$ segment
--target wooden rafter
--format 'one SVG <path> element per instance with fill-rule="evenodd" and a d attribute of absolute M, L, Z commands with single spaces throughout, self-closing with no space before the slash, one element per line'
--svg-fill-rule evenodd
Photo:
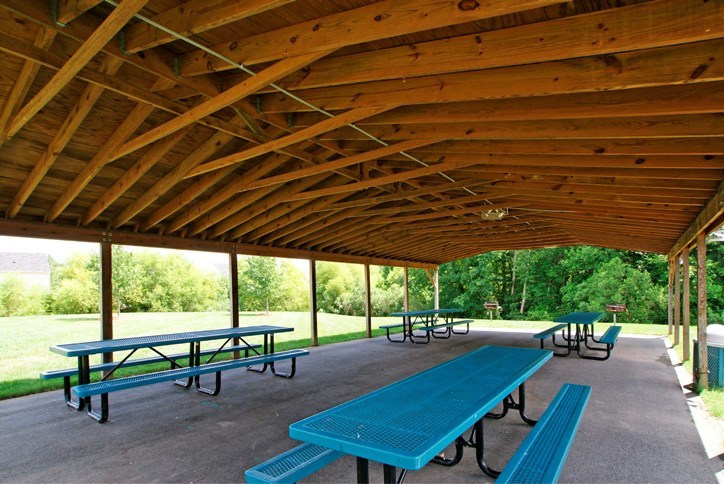
<path fill-rule="evenodd" d="M 8 136 L 12 137 L 70 81 L 105 45 L 133 16 L 137 11 L 141 9 L 147 0 L 124 0 L 93 33 L 88 39 L 64 65 L 55 75 L 28 103 L 24 105 L 14 117 L 8 128 Z"/>
<path fill-rule="evenodd" d="M 213 46 L 212 49 L 238 62 L 250 65 L 275 60 L 302 52 L 311 52 L 341 47 L 423 30 L 448 26 L 558 3 L 556 0 L 504 0 L 493 2 L 453 2 L 438 0 L 388 0 L 292 26 L 244 39 L 240 39 Z M 186 77 L 230 68 L 227 64 L 210 58 L 204 52 L 196 51 L 181 56 L 181 73 Z"/>
<path fill-rule="evenodd" d="M 79 99 L 38 162 L 37 162 L 14 198 L 7 212 L 8 218 L 14 218 L 28 198 L 50 168 L 60 155 L 81 124 L 86 118 L 104 91 L 101 87 L 94 85 L 89 85 L 82 93 Z M 121 66 L 121 61 L 114 59 L 106 59 L 100 68 L 110 75 L 115 74 Z"/>
<path fill-rule="evenodd" d="M 151 20 L 181 35 L 198 34 L 287 4 L 295 0 L 256 0 L 240 2 L 236 0 L 193 0 L 153 16 Z M 133 53 L 176 40 L 176 37 L 145 22 L 139 22 L 126 30 L 126 42 L 125 49 L 129 52 Z"/>
<path fill-rule="evenodd" d="M 57 5 L 57 22 L 63 24 L 68 24 L 79 16 L 102 2 L 102 0 L 55 0 Z"/>

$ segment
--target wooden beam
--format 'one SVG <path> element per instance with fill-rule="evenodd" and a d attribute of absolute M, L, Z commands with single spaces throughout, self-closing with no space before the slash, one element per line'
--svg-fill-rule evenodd
<path fill-rule="evenodd" d="M 41 109 L 70 82 L 73 78 L 111 39 L 143 6 L 147 0 L 124 0 L 119 6 L 115 8 L 103 22 L 87 40 L 44 87 L 16 114 L 8 129 L 8 135 L 12 137 Z"/>
<path fill-rule="evenodd" d="M 673 257 L 669 256 L 668 259 L 668 333 L 670 336 L 673 332 L 674 306 L 674 290 L 673 292 L 674 282 L 675 260 Z"/>
<path fill-rule="evenodd" d="M 724 182 L 722 182 L 715 193 L 708 202 L 704 208 L 688 228 L 682 234 L 669 251 L 670 256 L 678 254 L 684 247 L 689 245 L 702 233 L 707 236 L 706 230 L 710 228 L 715 229 L 718 227 L 712 225 L 724 212 Z"/>
<path fill-rule="evenodd" d="M 25 98 L 41 66 L 37 63 L 30 60 L 26 60 L 17 76 L 14 84 L 0 113 L 0 146 L 7 138 L 6 128 L 10 118 L 16 114 L 19 107 Z M 48 28 L 41 27 L 32 46 L 41 49 L 49 49 L 53 42 L 56 36 L 56 32 Z"/>
<path fill-rule="evenodd" d="M 403 106 L 361 121 L 357 124 L 361 127 L 377 125 L 395 125 L 428 124 L 433 120 L 437 123 L 473 123 L 485 121 L 526 121 L 548 119 L 580 119 L 714 113 L 724 111 L 724 81 L 703 83 L 641 88 L 627 90 L 560 94 L 556 95 L 503 99 L 490 99 L 479 101 Z M 304 127 L 322 120 L 320 113 L 295 113 L 294 118 L 294 127 Z"/>
<path fill-rule="evenodd" d="M 189 171 L 200 164 L 218 150 L 220 150 L 234 138 L 230 135 L 223 132 L 218 132 L 200 145 L 181 162 L 177 165 L 151 188 L 147 190 L 138 198 L 117 215 L 110 225 L 117 228 L 125 223 L 172 188 L 184 178 Z M 238 116 L 232 122 L 236 123 L 240 121 Z"/>
<path fill-rule="evenodd" d="M 233 243 L 227 242 L 142 233 L 119 230 L 113 230 L 112 234 L 113 244 L 212 252 L 229 253 L 235 246 L 238 254 L 303 259 L 313 259 L 325 261 L 396 266 L 407 265 L 411 267 L 430 268 L 436 264 L 415 260 L 411 261 L 380 257 L 360 257 L 311 251 Z M 91 242 L 99 242 L 110 233 L 106 230 L 67 226 L 45 223 L 30 223 L 0 218 L 0 234 L 10 236 Z"/>
<path fill-rule="evenodd" d="M 347 193 L 352 192 L 405 180 L 411 180 L 418 177 L 433 174 L 441 173 L 450 169 L 456 166 L 461 166 L 465 164 L 458 164 L 441 163 L 392 175 L 382 176 L 374 179 L 348 184 L 338 187 L 315 190 L 301 193 L 290 198 L 290 200 L 298 200 L 312 198 L 340 193 Z"/>
<path fill-rule="evenodd" d="M 708 364 L 707 323 L 707 297 L 706 274 L 706 235 L 702 232 L 698 232 L 696 236 L 697 252 L 697 319 L 698 341 L 698 363 L 699 361 L 698 375 L 695 375 L 695 380 L 699 388 L 705 389 L 709 387 L 708 375 L 709 371 Z"/>
<path fill-rule="evenodd" d="M 93 205 L 86 210 L 81 219 L 81 225 L 87 225 L 95 219 L 133 185 L 154 165 L 171 151 L 184 137 L 187 133 L 191 130 L 192 126 L 187 126 L 172 135 L 157 143 L 153 146 L 106 191 Z"/>
<path fill-rule="evenodd" d="M 51 167 L 64 150 L 67 144 L 90 112 L 104 91 L 104 89 L 95 85 L 88 85 L 83 92 L 43 154 L 31 171 L 16 194 L 7 212 L 8 218 L 14 218 Z M 103 62 L 101 69 L 111 75 L 115 74 L 122 65 L 121 61 L 110 58 Z"/>
<path fill-rule="evenodd" d="M 372 338 L 372 314 L 371 291 L 371 285 L 370 268 L 369 264 L 364 264 L 364 276 L 365 298 L 365 311 L 366 333 L 367 338 Z"/>
<path fill-rule="evenodd" d="M 377 106 L 352 110 L 320 122 L 316 124 L 278 139 L 273 140 L 244 151 L 226 156 L 201 165 L 191 172 L 188 176 L 194 176 L 236 164 L 247 160 L 288 146 L 322 134 L 384 111 L 392 106 L 381 107 Z"/>
<path fill-rule="evenodd" d="M 368 129 L 371 134 L 386 141 L 417 139 L 439 140 L 441 138 L 461 140 L 514 139 L 620 138 L 703 137 L 721 137 L 720 114 L 707 114 L 690 115 L 612 118 L 598 118 L 563 120 L 513 121 L 467 123 L 451 123 L 423 124 L 404 126 L 375 126 Z M 333 140 L 355 140 L 366 139 L 354 129 L 344 127 L 328 133 L 322 138 Z"/>
<path fill-rule="evenodd" d="M 230 302 L 230 324 L 232 328 L 239 328 L 239 289 L 238 266 L 238 257 L 234 249 L 229 254 L 229 280 Z M 240 340 L 236 337 L 233 341 L 233 345 L 238 345 Z M 235 351 L 233 357 L 238 359 L 240 355 L 239 351 Z"/>
<path fill-rule="evenodd" d="M 103 239 L 99 245 L 100 253 L 99 261 L 100 279 L 100 339 L 104 340 L 109 339 L 113 339 L 114 335 L 113 326 L 113 299 L 112 276 L 112 248 L 111 237 Z M 105 363 L 113 361 L 113 352 L 102 354 L 102 362 Z"/>
<path fill-rule="evenodd" d="M 284 57 L 346 46 L 489 18 L 554 4 L 558 0 L 509 0 L 462 2 L 452 2 L 441 0 L 387 0 L 245 38 L 229 39 L 223 43 L 214 45 L 211 49 L 239 63 L 249 65 L 277 60 Z M 229 69 L 229 65 L 201 51 L 192 51 L 180 57 L 181 75 L 191 76 Z"/>
<path fill-rule="evenodd" d="M 303 67 L 309 63 L 332 52 L 331 49 L 302 55 L 285 59 L 265 69 L 256 75 L 225 91 L 163 124 L 154 128 L 126 143 L 116 153 L 115 159 L 122 157 L 181 129 L 195 122 L 256 92 L 262 87 L 272 83 L 287 74 Z"/>
<path fill-rule="evenodd" d="M 318 346 L 319 342 L 318 341 L 317 298 L 317 286 L 316 263 L 315 259 L 309 259 L 309 268 L 310 312 L 311 331 L 312 346 Z"/>
<path fill-rule="evenodd" d="M 234 167 L 230 167 L 225 170 L 221 170 L 207 174 L 188 187 L 180 193 L 169 200 L 147 217 L 140 225 L 140 230 L 145 231 L 172 215 L 196 199 L 203 193 L 233 171 Z"/>
<path fill-rule="evenodd" d="M 377 81 L 326 88 L 304 90 L 304 100 L 329 110 L 344 110 L 393 102 L 402 105 L 473 101 L 498 98 L 540 96 L 603 90 L 626 89 L 661 86 L 671 84 L 724 80 L 724 68 L 711 60 L 716 53 L 724 50 L 724 39 L 601 56 L 584 57 L 561 61 L 553 61 L 534 64 L 384 81 Z M 262 110 L 266 113 L 308 111 L 307 107 L 298 104 L 279 94 L 262 95 Z"/>
<path fill-rule="evenodd" d="M 305 71 L 285 78 L 279 84 L 289 90 L 306 89 L 390 79 L 408 79 L 415 77 L 537 63 L 588 56 L 598 56 L 712 39 L 724 36 L 724 8 L 719 2 L 701 2 L 697 0 L 660 0 L 618 8 L 611 8 L 585 15 L 579 15 L 474 33 L 474 34 L 369 51 L 320 60 L 310 65 Z"/>
<path fill-rule="evenodd" d="M 514 155 L 555 155 L 560 157 L 578 155 L 599 155 L 602 163 L 607 156 L 623 155 L 638 156 L 670 155 L 674 156 L 687 155 L 711 156 L 724 154 L 724 137 L 698 138 L 677 137 L 675 138 L 647 139 L 580 139 L 542 140 L 491 140 L 447 141 L 417 149 L 414 153 L 434 153 L 447 155 L 461 153 L 480 153 Z M 356 151 L 348 144 L 344 147 L 349 151 Z"/>
<path fill-rule="evenodd" d="M 682 255 L 683 265 L 682 269 L 683 273 L 683 299 L 682 303 L 683 313 L 683 329 L 682 333 L 683 343 L 682 345 L 683 355 L 682 361 L 688 361 L 690 357 L 690 317 L 691 313 L 690 300 L 690 255 L 688 247 L 685 247 L 682 251 Z"/>
<path fill-rule="evenodd" d="M 250 185 L 249 188 L 253 188 L 280 183 L 284 183 L 289 181 L 326 172 L 329 172 L 364 162 L 378 159 L 390 155 L 388 154 L 403 152 L 413 148 L 422 146 L 436 142 L 438 140 L 411 140 L 401 142 L 363 153 L 346 157 L 321 164 L 270 177 L 264 178 Z"/>
<path fill-rule="evenodd" d="M 133 133 L 153 111 L 153 106 L 139 103 L 98 150 L 93 157 L 80 171 L 49 210 L 46 215 L 46 220 L 51 223 L 56 219 L 110 160 L 115 150 L 130 137 Z"/>
<path fill-rule="evenodd" d="M 91 9 L 97 5 L 104 2 L 101 0 L 55 0 L 57 5 L 56 21 L 61 24 L 68 24 L 85 12 Z"/>
<path fill-rule="evenodd" d="M 151 20 L 181 35 L 186 36 L 197 34 L 232 23 L 293 2 L 295 0 L 247 0 L 243 2 L 236 0 L 192 0 L 153 16 Z M 128 52 L 133 53 L 177 40 L 176 37 L 145 22 L 140 22 L 126 29 L 126 43 L 125 48 Z"/>

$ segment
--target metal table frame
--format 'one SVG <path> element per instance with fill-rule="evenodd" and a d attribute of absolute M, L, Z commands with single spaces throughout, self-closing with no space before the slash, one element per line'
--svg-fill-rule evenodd
<path fill-rule="evenodd" d="M 139 349 L 149 349 L 168 361 L 174 369 L 182 367 L 176 360 L 164 354 L 157 347 L 189 343 L 189 366 L 197 366 L 210 363 L 231 340 L 238 339 L 252 351 L 258 355 L 259 351 L 243 339 L 247 337 L 264 335 L 263 354 L 274 353 L 274 335 L 277 333 L 293 331 L 293 328 L 276 326 L 250 326 L 252 327 L 230 328 L 145 336 L 55 345 L 49 348 L 51 352 L 70 357 L 78 357 L 78 385 L 90 383 L 90 355 L 132 350 L 100 379 L 105 380 L 109 378 Z M 225 340 L 218 350 L 202 362 L 200 356 L 201 341 Z M 91 397 L 85 397 L 74 403 L 69 395 L 65 404 L 81 412 L 86 407 L 89 415 L 100 418 L 92 409 Z M 199 376 L 194 376 L 184 382 L 176 380 L 175 384 L 188 388 L 195 382 L 197 390 L 204 393 L 212 394 L 215 392 L 201 386 Z M 265 363 L 261 368 L 248 368 L 253 371 L 264 372 L 268 365 L 275 375 L 274 363 Z M 101 406 L 108 407 L 108 394 L 101 394 Z"/>
<path fill-rule="evenodd" d="M 499 474 L 484 461 L 483 418 L 502 418 L 511 410 L 517 410 L 524 421 L 531 425 L 536 422 L 525 414 L 525 381 L 552 357 L 552 351 L 526 348 L 486 346 L 290 425 L 289 432 L 291 438 L 319 445 L 357 457 L 358 482 L 369 482 L 368 461 L 372 460 L 384 464 L 384 482 L 400 482 L 408 470 L 418 470 L 430 461 L 447 466 L 455 465 L 462 459 L 464 447 L 475 447 L 477 463 L 485 473 L 494 477 Z M 455 444 L 455 456 L 448 460 L 438 456 L 449 444 Z M 499 403 L 503 403 L 503 411 L 497 414 L 490 413 Z M 468 439 L 462 435 L 471 426 L 474 430 Z M 517 388 L 519 397 L 517 403 L 512 396 Z M 397 467 L 404 469 L 397 477 Z"/>
<path fill-rule="evenodd" d="M 451 321 L 456 313 L 462 312 L 461 308 L 451 308 L 449 309 L 433 309 L 390 313 L 390 316 L 403 318 L 403 336 L 401 340 L 389 340 L 393 342 L 403 342 L 408 339 L 414 343 L 419 343 L 415 339 L 426 340 L 419 344 L 429 343 L 430 339 L 429 331 L 425 336 L 419 336 L 414 334 L 414 324 L 428 326 L 436 324 L 441 315 L 446 323 Z"/>
<path fill-rule="evenodd" d="M 553 338 L 553 344 L 557 347 L 566 349 L 566 353 L 554 353 L 558 356 L 568 356 L 574 349 L 579 357 L 586 359 L 601 359 L 596 357 L 587 355 L 581 352 L 581 342 L 588 350 L 595 351 L 606 352 L 606 348 L 601 348 L 589 345 L 589 341 L 600 344 L 604 344 L 595 338 L 593 328 L 595 323 L 604 317 L 605 313 L 601 312 L 573 312 L 554 319 L 554 322 L 567 324 L 567 335 L 562 335 L 567 344 L 562 345 L 555 342 L 555 334 Z M 575 325 L 575 334 L 572 333 L 572 325 Z"/>

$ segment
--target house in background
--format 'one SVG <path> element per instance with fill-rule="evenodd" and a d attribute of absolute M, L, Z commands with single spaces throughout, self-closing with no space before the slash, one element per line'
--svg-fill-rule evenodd
<path fill-rule="evenodd" d="M 17 275 L 28 284 L 39 286 L 47 290 L 50 290 L 50 270 L 49 255 L 40 253 L 12 253 L 4 252 L 0 254 L 0 281 L 4 280 L 8 275 L 13 274 Z"/>

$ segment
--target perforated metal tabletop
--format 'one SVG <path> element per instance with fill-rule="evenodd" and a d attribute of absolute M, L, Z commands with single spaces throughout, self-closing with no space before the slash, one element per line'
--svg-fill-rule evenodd
<path fill-rule="evenodd" d="M 524 382 L 552 356 L 552 351 L 524 348 L 486 346 L 420 373 L 290 425 L 290 437 L 386 464 L 411 470 L 419 469 Z"/>
<path fill-rule="evenodd" d="M 600 312 L 573 312 L 560 317 L 554 319 L 554 322 L 563 323 L 577 324 L 584 325 L 591 325 L 603 318 L 604 313 Z"/>
<path fill-rule="evenodd" d="M 292 327 L 286 327 L 263 325 L 237 328 L 226 328 L 169 334 L 135 337 L 56 345 L 50 347 L 50 351 L 65 356 L 79 356 L 111 352 L 134 349 L 210 340 L 228 338 L 244 337 L 293 331 Z"/>
<path fill-rule="evenodd" d="M 435 309 L 421 310 L 402 312 L 398 312 L 390 313 L 390 316 L 397 317 L 408 317 L 423 316 L 443 314 L 449 314 L 462 312 L 462 309 L 458 308 L 451 308 L 449 309 Z"/>

